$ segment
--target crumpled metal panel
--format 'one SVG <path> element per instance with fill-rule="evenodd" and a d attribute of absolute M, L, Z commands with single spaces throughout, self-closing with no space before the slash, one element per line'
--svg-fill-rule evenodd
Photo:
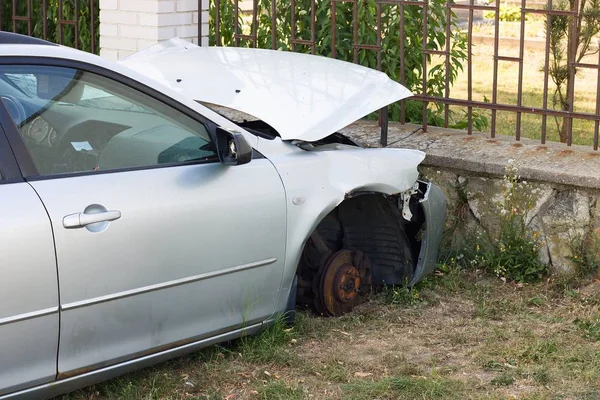
<path fill-rule="evenodd" d="M 425 217 L 425 229 L 423 235 L 420 252 L 417 265 L 412 279 L 409 284 L 410 287 L 417 283 L 423 278 L 435 270 L 437 264 L 437 260 L 439 248 L 441 242 L 445 224 L 444 223 L 446 216 L 446 200 L 445 196 L 440 188 L 434 184 L 428 183 L 429 188 L 424 199 L 421 200 L 420 204 L 423 210 Z"/>

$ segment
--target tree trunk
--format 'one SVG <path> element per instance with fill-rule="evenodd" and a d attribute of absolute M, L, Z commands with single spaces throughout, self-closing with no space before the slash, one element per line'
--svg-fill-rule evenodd
<path fill-rule="evenodd" d="M 559 134 L 560 142 L 562 143 L 566 143 L 567 141 L 568 133 L 568 129 L 567 118 L 564 118 L 563 116 L 560 126 Z"/>

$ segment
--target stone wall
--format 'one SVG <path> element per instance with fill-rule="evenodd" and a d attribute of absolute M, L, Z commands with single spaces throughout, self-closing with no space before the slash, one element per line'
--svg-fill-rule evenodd
<path fill-rule="evenodd" d="M 480 231 L 492 238 L 497 238 L 499 231 L 499 212 L 498 205 L 502 200 L 506 183 L 504 176 L 506 164 L 513 163 L 517 166 L 525 188 L 534 201 L 525 221 L 529 230 L 541 239 L 540 260 L 549 265 L 554 272 L 572 272 L 575 266 L 573 260 L 573 244 L 594 232 L 600 235 L 600 157 L 590 147 L 572 146 L 556 143 L 543 146 L 537 141 L 522 140 L 516 143 L 512 138 L 491 139 L 485 135 L 467 135 L 462 131 L 432 128 L 426 133 L 419 131 L 419 126 L 391 124 L 389 134 L 390 147 L 405 147 L 423 150 L 428 155 L 419 169 L 423 177 L 431 180 L 442 187 L 448 199 L 448 225 L 455 218 L 462 218 L 465 227 L 463 240 L 468 240 L 468 233 Z M 345 129 L 345 133 L 367 147 L 379 147 L 379 128 L 373 122 L 359 122 Z"/>
<path fill-rule="evenodd" d="M 599 226 L 600 217 L 597 206 L 600 191 L 596 190 L 536 181 L 528 181 L 527 184 L 535 200 L 534 207 L 527 214 L 525 222 L 529 230 L 541 239 L 540 260 L 549 265 L 557 272 L 569 272 L 573 270 L 573 245 Z M 442 187 L 448 199 L 448 212 L 451 217 L 464 219 L 464 224 L 471 230 L 480 229 L 493 239 L 499 236 L 498 205 L 502 200 L 506 182 L 502 176 L 482 176 L 470 171 L 440 169 L 435 166 L 426 165 L 420 169 L 422 176 L 434 182 Z M 458 191 L 463 191 L 467 201 L 459 196 Z M 460 216 L 455 215 L 460 207 Z"/>

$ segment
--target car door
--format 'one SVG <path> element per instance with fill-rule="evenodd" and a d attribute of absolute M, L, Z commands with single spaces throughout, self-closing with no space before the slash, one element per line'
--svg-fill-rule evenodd
<path fill-rule="evenodd" d="M 58 343 L 59 321 L 56 263 L 51 226 L 48 216 L 40 200 L 30 185 L 23 181 L 4 135 L 4 131 L 0 125 L 0 219 L 1 223 L 0 238 L 0 395 L 52 381 L 56 378 L 56 359 Z M 4 98 L 0 95 L 0 121 L 10 126 L 12 122 L 8 113 L 4 106 Z"/>
<path fill-rule="evenodd" d="M 45 205 L 52 223 L 57 257 L 61 309 L 58 361 L 59 379 L 263 321 L 273 312 L 283 272 L 285 229 L 285 195 L 279 176 L 270 162 L 259 156 L 246 165 L 228 166 L 220 164 L 209 131 L 211 123 L 195 113 L 124 77 L 104 76 L 101 70 L 62 66 L 0 65 L 0 72 L 18 86 L 25 74 L 36 90 L 23 90 L 26 121 L 21 128 L 21 136 L 31 158 L 27 179 Z"/>

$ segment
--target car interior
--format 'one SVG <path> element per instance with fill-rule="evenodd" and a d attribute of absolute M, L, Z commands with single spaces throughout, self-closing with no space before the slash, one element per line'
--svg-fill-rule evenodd
<path fill-rule="evenodd" d="M 0 71 L 0 97 L 14 121 L 40 175 L 50 175 L 122 169 L 167 164 L 217 160 L 216 152 L 204 125 L 151 98 L 121 84 L 91 73 L 56 67 L 15 67 L 1 66 Z"/>

